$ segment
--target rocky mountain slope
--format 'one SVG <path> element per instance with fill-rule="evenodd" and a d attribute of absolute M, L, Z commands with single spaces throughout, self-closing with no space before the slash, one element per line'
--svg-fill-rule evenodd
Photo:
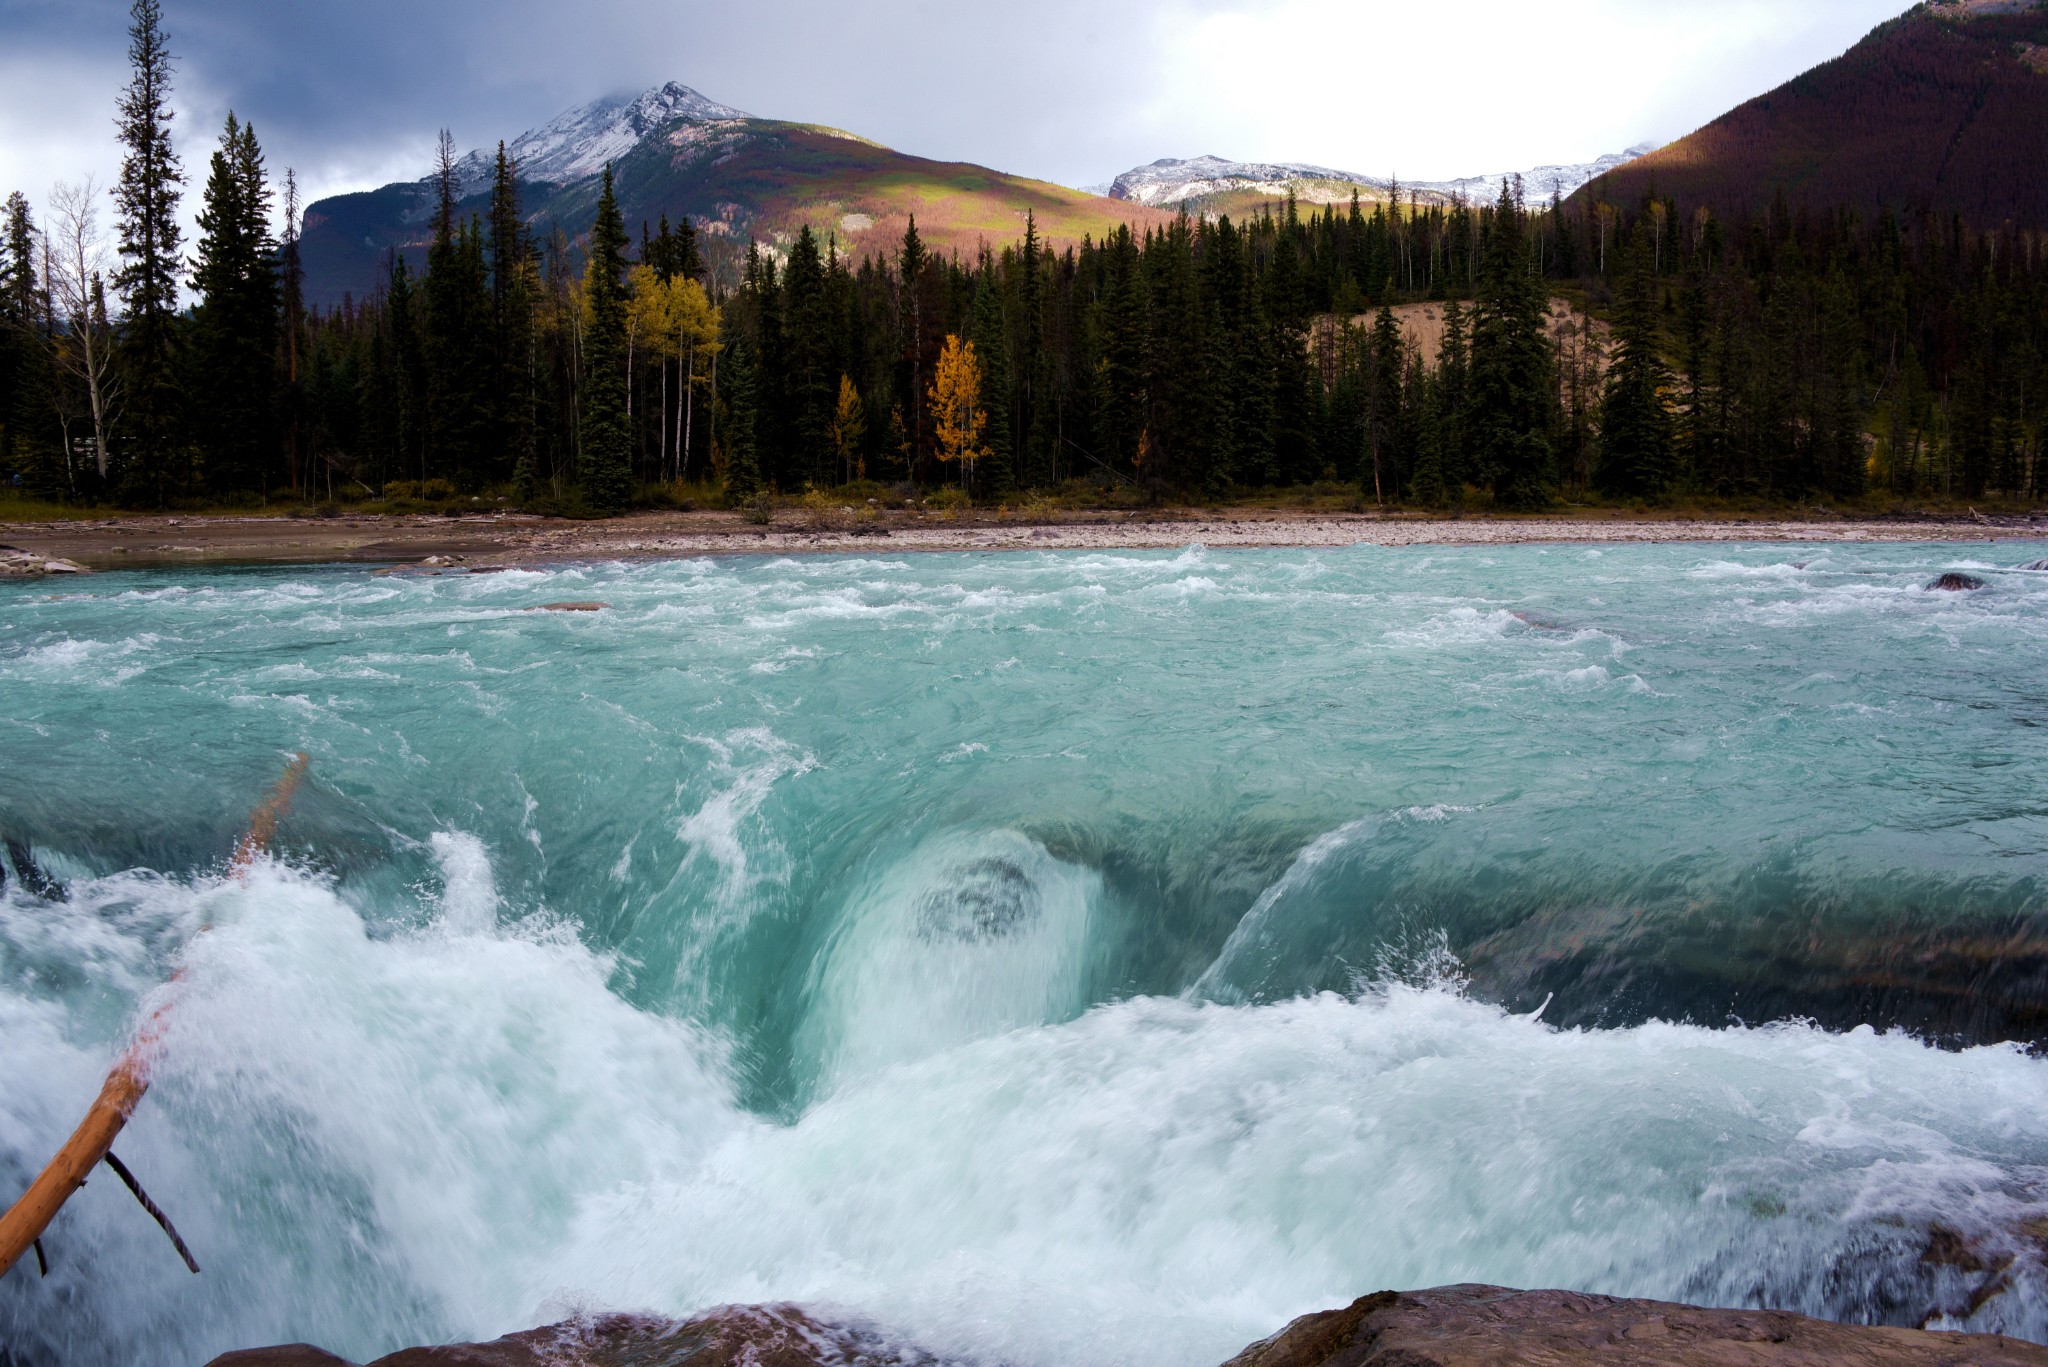
<path fill-rule="evenodd" d="M 854 256 L 893 249 L 913 214 L 929 248 L 972 254 L 983 241 L 1003 245 L 1022 235 L 1027 211 L 1054 245 L 1105 234 L 1120 223 L 1164 223 L 1165 212 L 977 166 L 912 157 L 838 129 L 753 117 L 672 82 L 634 97 L 612 97 L 575 108 L 507 143 L 519 169 L 523 208 L 536 234 L 561 230 L 573 242 L 589 231 L 604 166 L 611 164 L 629 234 L 665 214 L 673 221 L 687 215 L 703 231 L 707 258 L 730 277 L 750 237 L 776 248 L 807 223 Z M 429 235 L 436 194 L 430 178 L 325 199 L 307 207 L 301 249 L 308 299 L 327 304 L 369 293 L 385 275 L 392 252 L 406 253 L 417 266 Z M 457 167 L 464 215 L 486 211 L 495 147 L 461 157 Z"/>
<path fill-rule="evenodd" d="M 1622 205 L 1651 192 L 1733 213 L 1766 208 L 1781 194 L 1789 205 L 1918 208 L 1957 214 L 1986 229 L 2006 221 L 2037 227 L 2048 225 L 2048 5 L 2040 0 L 1959 0 L 1923 5 L 1876 29 L 1850 51 L 1741 106 L 1682 140 L 1616 170 L 1582 193 Z"/>

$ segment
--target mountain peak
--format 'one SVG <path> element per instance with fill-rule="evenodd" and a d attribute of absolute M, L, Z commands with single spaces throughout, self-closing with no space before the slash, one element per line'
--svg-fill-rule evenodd
<path fill-rule="evenodd" d="M 671 81 L 635 95 L 614 94 L 577 106 L 507 144 L 507 152 L 517 164 L 521 180 L 538 184 L 563 184 L 595 175 L 652 133 L 677 122 L 713 123 L 750 118 L 745 112 L 713 101 L 682 83 Z M 456 171 L 465 196 L 488 185 L 495 161 L 495 150 L 478 149 L 461 158 Z"/>

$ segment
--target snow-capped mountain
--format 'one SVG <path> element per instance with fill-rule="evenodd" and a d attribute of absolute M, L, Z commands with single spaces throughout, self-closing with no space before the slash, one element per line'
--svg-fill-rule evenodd
<path fill-rule="evenodd" d="M 1386 191 L 1386 180 L 1304 164 L 1232 162 L 1211 154 L 1189 159 L 1165 159 L 1121 173 L 1106 189 L 1107 197 L 1154 206 L 1172 205 L 1217 193 L 1244 192 L 1284 195 L 1290 187 L 1300 188 L 1304 182 L 1335 182 Z"/>
<path fill-rule="evenodd" d="M 914 214 L 920 235 L 933 252 L 971 254 L 988 242 L 1021 236 L 1030 220 L 1047 244 L 1076 245 L 1085 238 L 1099 240 L 1120 226 L 1165 227 L 1170 214 L 967 163 L 938 161 L 903 153 L 841 129 L 745 114 L 675 82 L 635 95 L 614 96 L 581 105 L 506 143 L 518 166 L 520 212 L 539 236 L 559 232 L 573 245 L 590 229 L 599 194 L 598 177 L 610 165 L 621 214 L 630 229 L 689 220 L 708 270 L 729 285 L 737 281 L 750 241 L 772 253 L 786 248 L 806 226 L 848 258 L 894 252 Z M 403 257 L 416 267 L 431 237 L 439 190 L 431 176 L 327 198 L 305 207 L 300 246 L 307 298 L 327 305 L 364 297 L 389 280 L 393 259 Z M 488 212 L 496 140 L 456 162 L 459 215 Z"/>
<path fill-rule="evenodd" d="M 563 185 L 597 174 L 652 134 L 677 123 L 716 123 L 750 118 L 744 112 L 715 102 L 679 82 L 671 82 L 636 95 L 611 95 L 571 109 L 507 144 L 507 152 L 517 164 L 521 181 L 538 184 Z M 495 148 L 473 150 L 456 164 L 463 195 L 474 193 L 489 184 L 495 161 Z"/>
<path fill-rule="evenodd" d="M 1112 198 L 1158 207 L 1175 206 L 1227 194 L 1278 197 L 1292 191 L 1305 202 L 1328 202 L 1347 197 L 1352 186 L 1370 196 L 1386 194 L 1394 183 L 1393 177 L 1377 177 L 1306 164 L 1234 162 L 1210 155 L 1189 159 L 1165 159 L 1123 173 L 1103 191 Z M 1428 198 L 1460 196 L 1468 200 L 1491 199 L 1503 180 L 1520 174 L 1530 200 L 1548 199 L 1553 192 L 1567 196 L 1595 178 L 1657 149 L 1657 144 L 1647 143 L 1585 163 L 1545 165 L 1519 172 L 1503 172 L 1444 181 L 1401 182 L 1402 188 Z"/>
<path fill-rule="evenodd" d="M 1521 175 L 1526 196 L 1530 202 L 1548 200 L 1554 192 L 1560 197 L 1568 197 L 1585 185 L 1619 167 L 1657 150 L 1662 144 L 1645 141 L 1622 152 L 1606 154 L 1589 163 L 1544 165 L 1518 172 L 1510 171 L 1446 181 L 1417 183 L 1413 188 L 1422 191 L 1461 196 L 1469 200 L 1490 200 L 1497 196 L 1503 180 Z"/>

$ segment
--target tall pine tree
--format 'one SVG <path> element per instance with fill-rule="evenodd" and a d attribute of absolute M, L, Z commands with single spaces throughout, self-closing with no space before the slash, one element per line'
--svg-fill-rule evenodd
<path fill-rule="evenodd" d="M 265 490 L 272 482 L 273 468 L 278 292 L 269 221 L 271 197 L 254 128 L 239 123 L 232 111 L 211 162 L 198 224 L 201 232 L 192 283 L 198 299 L 189 354 L 191 431 L 199 446 L 203 484 L 212 494 Z"/>
<path fill-rule="evenodd" d="M 162 506 L 189 486 L 191 472 L 179 439 L 180 403 L 176 355 L 181 230 L 176 216 L 184 175 L 170 138 L 171 58 L 161 20 L 161 0 L 133 0 L 129 44 L 132 78 L 118 106 L 118 134 L 126 152 L 114 194 L 118 212 L 118 245 L 124 263 L 114 282 L 126 305 L 123 357 L 128 403 L 128 441 L 121 477 L 124 495 L 131 502 Z"/>
<path fill-rule="evenodd" d="M 990 499 L 1002 500 L 1015 492 L 1015 450 L 1013 441 L 1011 373 L 1008 339 L 994 264 L 985 254 L 975 297 L 971 338 L 981 369 L 980 402 L 989 417 L 981 439 L 987 453 L 977 464 L 975 472 L 975 494 Z"/>
<path fill-rule="evenodd" d="M 1507 509 L 1542 507 L 1550 501 L 1553 475 L 1549 436 L 1551 350 L 1542 331 L 1548 307 L 1544 292 L 1529 260 L 1523 208 L 1505 181 L 1490 226 L 1474 312 L 1467 425 L 1476 457 L 1493 486 L 1496 503 Z"/>
<path fill-rule="evenodd" d="M 1642 226 L 1638 224 L 1625 255 L 1619 308 L 1613 327 L 1613 361 L 1607 376 L 1601 408 L 1600 459 L 1596 481 L 1605 493 L 1622 496 L 1656 495 L 1667 489 L 1673 478 L 1673 425 L 1664 395 L 1671 377 L 1660 355 L 1660 332 L 1650 246 Z"/>
<path fill-rule="evenodd" d="M 585 277 L 585 293 L 589 318 L 585 347 L 586 371 L 581 404 L 581 482 L 585 499 L 596 511 L 612 513 L 624 510 L 633 492 L 627 417 L 626 328 L 623 276 L 627 238 L 616 198 L 612 170 L 607 166 L 592 231 Z"/>

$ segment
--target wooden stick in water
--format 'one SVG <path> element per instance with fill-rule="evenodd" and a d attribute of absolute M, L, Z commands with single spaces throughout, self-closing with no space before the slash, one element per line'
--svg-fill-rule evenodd
<path fill-rule="evenodd" d="M 163 1002 L 137 1033 L 114 1066 L 82 1122 L 24 1194 L 0 1219 L 0 1275 L 4 1275 L 39 1239 L 59 1210 L 106 1156 L 149 1088 L 151 1073 L 174 999 Z M 252 815 L 249 828 L 238 844 L 231 867 L 242 873 L 269 847 L 278 823 L 304 779 L 310 760 L 306 754 L 296 754 L 273 790 Z"/>

